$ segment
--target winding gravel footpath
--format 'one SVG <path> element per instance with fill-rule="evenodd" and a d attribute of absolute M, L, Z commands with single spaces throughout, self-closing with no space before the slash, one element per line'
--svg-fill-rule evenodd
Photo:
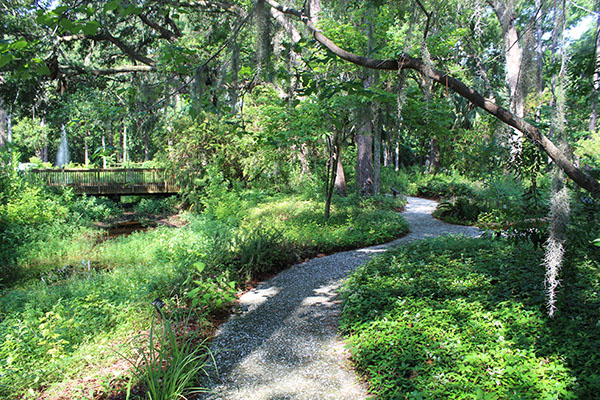
<path fill-rule="evenodd" d="M 479 231 L 475 228 L 447 224 L 430 217 L 437 203 L 431 200 L 409 197 L 403 216 L 411 226 L 411 234 L 387 244 L 325 256 L 295 265 L 243 295 L 239 302 L 239 309 L 219 330 L 211 346 L 219 372 L 218 377 L 213 370 L 204 385 L 211 391 L 200 398 L 208 400 L 224 399 L 229 400 L 306 400 L 310 399 L 353 400 L 365 399 L 367 395 L 365 386 L 357 381 L 355 373 L 350 366 L 340 337 L 337 330 L 340 308 L 336 293 L 344 278 L 358 266 L 389 247 L 416 240 L 450 234 L 462 234 L 468 236 L 479 236 Z"/>

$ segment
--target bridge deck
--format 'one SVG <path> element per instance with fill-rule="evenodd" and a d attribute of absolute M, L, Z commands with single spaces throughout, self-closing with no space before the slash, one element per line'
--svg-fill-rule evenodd
<path fill-rule="evenodd" d="M 117 168 L 110 169 L 42 169 L 32 170 L 47 186 L 58 186 L 71 187 L 76 194 L 99 195 L 127 195 L 160 194 L 176 194 L 179 190 L 174 180 L 166 175 L 166 171 L 162 169 L 136 168 L 129 169 Z"/>

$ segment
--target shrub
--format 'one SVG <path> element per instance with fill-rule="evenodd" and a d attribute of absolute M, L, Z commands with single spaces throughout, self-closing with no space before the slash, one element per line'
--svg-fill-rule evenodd
<path fill-rule="evenodd" d="M 433 214 L 434 217 L 438 218 L 450 223 L 459 224 L 471 225 L 477 222 L 479 215 L 482 211 L 478 203 L 464 196 L 459 196 L 452 199 L 439 203 L 439 204 Z"/>
<path fill-rule="evenodd" d="M 119 217 L 123 212 L 117 203 L 109 199 L 101 197 L 88 197 L 85 195 L 75 197 L 69 202 L 68 207 L 74 221 L 80 221 L 78 220 L 105 222 L 112 218 Z"/>
<path fill-rule="evenodd" d="M 139 215 L 145 216 L 166 215 L 175 212 L 178 200 L 176 196 L 172 196 L 164 199 L 156 198 L 143 198 L 136 204 L 134 208 L 135 212 Z"/>

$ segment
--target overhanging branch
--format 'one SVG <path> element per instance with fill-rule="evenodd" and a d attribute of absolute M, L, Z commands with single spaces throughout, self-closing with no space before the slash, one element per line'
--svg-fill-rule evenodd
<path fill-rule="evenodd" d="M 111 68 L 101 69 L 88 69 L 76 67 L 65 65 L 61 65 L 60 70 L 66 73 L 70 71 L 74 71 L 80 74 L 83 73 L 91 74 L 96 76 L 113 75 L 124 73 L 147 72 L 155 72 L 157 67 L 145 65 L 131 65 Z"/>
<path fill-rule="evenodd" d="M 380 60 L 363 57 L 347 51 L 338 46 L 315 27 L 310 18 L 300 11 L 280 4 L 273 0 L 264 0 L 273 8 L 285 14 L 291 15 L 297 18 L 307 26 L 317 41 L 337 56 L 347 61 L 357 65 L 373 69 L 398 71 L 404 69 L 413 69 L 450 89 L 476 106 L 487 112 L 508 125 L 522 132 L 531 141 L 547 153 L 550 158 L 578 185 L 587 190 L 596 198 L 600 198 L 600 183 L 590 176 L 577 168 L 565 155 L 561 150 L 535 127 L 492 101 L 485 98 L 475 90 L 469 87 L 462 82 L 442 72 L 427 66 L 422 59 L 413 57 L 404 53 L 394 60 Z"/>
<path fill-rule="evenodd" d="M 177 39 L 177 35 L 173 32 L 157 23 L 149 19 L 145 14 L 141 13 L 139 17 L 142 22 L 153 29 L 159 32 L 161 36 L 169 41 L 173 41 Z"/>

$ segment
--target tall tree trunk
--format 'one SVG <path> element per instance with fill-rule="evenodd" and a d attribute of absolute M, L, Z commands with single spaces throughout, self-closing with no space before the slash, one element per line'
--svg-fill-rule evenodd
<path fill-rule="evenodd" d="M 358 120 L 359 127 L 356 139 L 357 151 L 357 170 L 356 174 L 357 184 L 357 190 L 360 195 L 373 195 L 375 191 L 373 164 L 373 116 L 371 107 L 363 107 L 358 113 Z M 370 6 L 365 14 L 368 40 L 367 53 L 372 52 L 374 45 L 374 29 L 373 16 L 374 10 Z M 373 85 L 374 77 L 371 73 L 371 71 L 365 70 L 365 76 L 363 79 L 363 85 L 365 89 L 369 89 Z"/>
<path fill-rule="evenodd" d="M 504 44 L 505 66 L 505 79 L 507 87 L 509 91 L 510 101 L 509 110 L 516 116 L 520 118 L 524 117 L 524 96 L 521 81 L 522 57 L 518 34 L 515 23 L 515 10 L 513 0 L 508 0 L 505 2 L 501 0 L 492 0 L 491 4 L 500 23 L 502 30 Z M 513 129 L 509 139 L 509 145 L 512 160 L 516 159 L 522 150 L 523 133 L 516 129 Z"/>
<path fill-rule="evenodd" d="M 373 182 L 373 156 L 372 149 L 373 145 L 372 126 L 371 116 L 361 117 L 362 123 L 356 138 L 357 154 L 357 165 L 356 176 L 358 193 L 361 195 L 371 195 L 374 193 Z"/>
<path fill-rule="evenodd" d="M 383 138 L 382 143 L 383 167 L 388 167 L 390 163 L 390 150 L 389 152 L 390 147 L 389 142 L 384 139 L 386 138 Z"/>
<path fill-rule="evenodd" d="M 330 212 L 333 193 L 337 179 L 337 174 L 338 162 L 341 156 L 341 147 L 339 138 L 335 134 L 334 137 L 327 137 L 328 158 L 327 169 L 326 194 L 324 217 L 326 219 L 330 218 Z"/>
<path fill-rule="evenodd" d="M 123 164 L 127 163 L 128 159 L 128 150 L 127 146 L 128 142 L 127 133 L 127 125 L 125 119 L 123 122 L 123 132 L 122 136 L 123 146 L 123 155 L 122 162 Z"/>
<path fill-rule="evenodd" d="M 105 136 L 103 133 L 101 141 L 103 152 L 102 160 L 103 162 L 103 169 L 106 169 L 107 167 L 107 162 L 105 154 L 106 148 Z"/>
<path fill-rule="evenodd" d="M 239 80 L 238 76 L 240 51 L 239 45 L 237 40 L 234 40 L 232 44 L 232 50 L 230 75 L 231 77 L 231 82 L 229 90 L 229 100 L 232 114 L 237 114 L 238 110 L 239 91 Z"/>
<path fill-rule="evenodd" d="M 144 161 L 148 161 L 150 160 L 149 153 L 149 141 L 150 143 L 148 132 L 144 132 L 144 138 L 143 136 L 144 146 Z"/>
<path fill-rule="evenodd" d="M 543 76 L 543 56 L 544 58 L 543 49 L 543 17 L 544 13 L 542 7 L 542 0 L 535 0 L 535 5 L 538 15 L 536 21 L 536 62 L 537 66 L 536 70 L 537 74 L 537 94 L 540 100 L 542 96 L 544 87 Z"/>
<path fill-rule="evenodd" d="M 593 78 L 593 88 L 591 102 L 591 109 L 589 125 L 589 132 L 596 132 L 598 102 L 600 97 L 600 0 L 597 0 L 595 6 L 595 10 L 597 14 L 596 23 L 595 57 L 595 66 Z"/>
<path fill-rule="evenodd" d="M 44 137 L 43 138 L 43 144 L 41 147 L 41 155 L 40 159 L 44 162 L 48 162 L 48 134 L 47 129 L 42 129 Z M 41 129 L 46 127 L 46 122 L 44 118 L 43 117 L 40 121 L 40 125 Z"/>
<path fill-rule="evenodd" d="M 432 136 L 429 147 L 430 147 L 428 156 L 426 162 L 426 167 L 428 172 L 434 174 L 438 172 L 440 163 L 439 158 L 440 158 L 439 153 L 439 147 L 436 138 Z"/>
<path fill-rule="evenodd" d="M 298 146 L 294 145 L 291 148 L 292 152 L 298 159 L 300 163 L 301 169 L 301 176 L 311 177 L 310 166 L 307 155 L 308 149 L 305 143 Z"/>
<path fill-rule="evenodd" d="M 337 155 L 337 167 L 336 174 L 335 187 L 337 191 L 339 196 L 346 197 L 347 191 L 347 187 L 345 175 L 343 165 L 341 153 L 342 146 L 340 144 L 339 148 L 339 152 Z"/>
<path fill-rule="evenodd" d="M 84 161 L 85 167 L 88 167 L 89 161 L 89 149 L 88 145 L 89 131 L 87 131 L 87 133 L 85 137 L 84 138 Z"/>
<path fill-rule="evenodd" d="M 6 117 L 6 129 L 7 131 L 6 135 L 7 143 L 12 143 L 13 139 L 12 134 L 12 123 L 11 116 L 10 112 L 7 112 Z"/>
<path fill-rule="evenodd" d="M 397 139 L 396 138 L 395 144 L 395 148 L 394 163 L 396 173 L 400 168 L 400 141 Z"/>
<path fill-rule="evenodd" d="M 5 109 L 3 100 L 0 97 L 0 148 L 6 146 L 7 142 L 7 114 Z"/>
<path fill-rule="evenodd" d="M 321 11 L 321 7 L 320 0 L 308 0 L 308 14 L 312 21 L 317 27 Z"/>
<path fill-rule="evenodd" d="M 381 162 L 381 152 L 382 130 L 382 116 L 380 110 L 376 110 L 375 114 L 373 130 L 373 194 L 377 196 L 380 192 L 380 184 Z"/>
<path fill-rule="evenodd" d="M 255 5 L 255 12 L 254 16 L 256 24 L 257 33 L 256 38 L 256 57 L 258 76 L 263 80 L 269 80 L 269 73 L 271 50 L 271 34 L 269 12 L 264 0 L 256 0 Z"/>
<path fill-rule="evenodd" d="M 554 22 L 553 30 L 551 39 L 550 52 L 551 53 L 550 64 L 553 65 L 556 60 L 558 43 L 560 35 L 562 31 L 563 20 L 565 16 L 560 5 L 561 0 L 554 0 L 553 10 Z M 551 79 L 551 89 L 552 95 L 550 101 L 550 108 L 554 110 L 556 103 L 556 92 L 558 75 L 553 67 L 553 71 Z M 554 136 L 555 127 L 552 123 L 549 128 L 549 136 L 552 140 Z"/>

